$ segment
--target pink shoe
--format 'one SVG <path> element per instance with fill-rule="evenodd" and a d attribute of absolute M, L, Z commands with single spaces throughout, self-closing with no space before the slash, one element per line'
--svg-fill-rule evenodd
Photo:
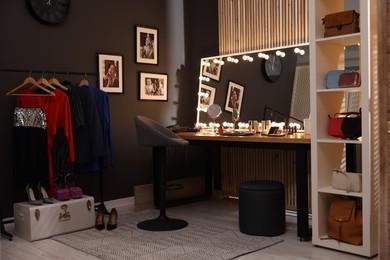
<path fill-rule="evenodd" d="M 64 179 L 62 175 L 60 174 L 58 174 L 55 178 L 55 183 L 54 181 L 55 187 L 55 194 L 54 196 L 56 200 L 63 201 L 69 200 L 71 196 L 70 195 L 70 190 L 64 184 Z"/>
<path fill-rule="evenodd" d="M 70 197 L 73 199 L 78 199 L 83 197 L 83 192 L 81 188 L 75 185 L 75 180 L 74 182 L 75 175 L 71 174 L 69 174 L 65 176 L 65 177 L 66 186 L 69 188 L 70 192 Z"/>

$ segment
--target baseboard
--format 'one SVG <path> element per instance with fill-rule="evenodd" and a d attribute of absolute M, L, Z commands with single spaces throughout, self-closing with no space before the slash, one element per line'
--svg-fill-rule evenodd
<path fill-rule="evenodd" d="M 176 201 L 198 196 L 205 194 L 205 185 L 204 176 L 195 177 L 177 180 L 167 181 L 167 185 L 174 184 L 178 184 L 183 186 L 183 189 L 175 190 L 171 190 L 166 192 L 166 201 L 169 202 Z M 154 197 L 153 184 L 146 184 L 134 186 L 134 210 L 141 210 L 154 208 Z"/>
<path fill-rule="evenodd" d="M 127 198 L 123 198 L 107 201 L 105 201 L 104 204 L 108 210 L 113 209 L 111 208 L 122 207 L 133 207 L 134 203 L 134 197 L 125 197 Z M 101 203 L 99 202 L 95 204 L 99 205 Z"/>

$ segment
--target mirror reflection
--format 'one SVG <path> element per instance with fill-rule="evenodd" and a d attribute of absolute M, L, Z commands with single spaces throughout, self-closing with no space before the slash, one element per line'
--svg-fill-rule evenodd
<path fill-rule="evenodd" d="M 210 120 L 205 112 L 210 105 L 218 103 L 223 109 L 217 123 L 230 122 L 247 122 L 251 120 L 259 121 L 272 119 L 281 122 L 292 121 L 284 115 L 289 115 L 302 121 L 310 115 L 309 59 L 309 50 L 308 45 L 295 46 L 221 56 L 202 58 L 201 63 L 197 122 L 209 124 Z M 234 91 L 238 91 L 240 95 L 233 96 Z M 282 111 L 276 114 L 275 111 Z"/>

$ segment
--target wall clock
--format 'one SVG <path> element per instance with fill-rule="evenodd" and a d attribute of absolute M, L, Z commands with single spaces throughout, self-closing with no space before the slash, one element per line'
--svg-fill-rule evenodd
<path fill-rule="evenodd" d="M 282 72 L 282 62 L 280 57 L 274 54 L 269 54 L 269 56 L 268 60 L 264 60 L 263 65 L 263 69 L 265 76 L 269 81 L 274 82 L 278 80 L 281 76 Z"/>
<path fill-rule="evenodd" d="M 70 0 L 25 0 L 28 9 L 30 13 L 35 19 L 44 24 L 51 25 L 59 24 L 64 21 L 67 16 L 69 12 L 70 6 Z"/>

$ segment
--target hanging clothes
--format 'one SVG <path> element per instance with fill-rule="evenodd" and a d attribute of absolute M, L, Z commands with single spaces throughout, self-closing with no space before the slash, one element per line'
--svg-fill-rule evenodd
<path fill-rule="evenodd" d="M 103 139 L 105 151 L 104 155 L 101 159 L 100 166 L 101 169 L 105 169 L 108 165 L 107 158 L 109 154 L 112 168 L 114 165 L 114 146 L 112 130 L 112 124 L 111 120 L 110 111 L 109 97 L 107 93 L 103 91 L 96 87 L 89 87 L 89 89 L 93 94 L 97 106 L 100 119 L 103 133 Z"/>
<path fill-rule="evenodd" d="M 110 112 L 109 98 L 107 93 L 93 86 L 84 86 L 80 88 L 88 89 L 93 96 L 95 101 L 98 113 L 100 120 L 100 126 L 102 130 L 102 140 L 104 147 L 104 151 L 103 155 L 98 157 L 91 161 L 83 164 L 77 163 L 77 172 L 93 172 L 100 171 L 107 168 L 108 160 L 108 156 L 110 156 L 111 164 L 112 168 L 114 165 L 114 147 L 112 131 L 112 126 Z"/>
<path fill-rule="evenodd" d="M 52 197 L 54 194 L 54 181 L 53 177 L 52 154 L 52 149 L 58 126 L 59 127 L 63 127 L 68 146 L 68 153 L 67 157 L 69 162 L 74 162 L 75 158 L 73 134 L 69 100 L 66 94 L 57 89 L 54 90 L 55 96 L 18 96 L 18 107 L 29 107 L 31 108 L 38 107 L 42 109 L 46 115 L 47 121 L 47 146 L 50 182 L 50 193 Z M 28 94 L 33 94 L 35 93 L 32 89 L 27 89 L 22 92 Z"/>
<path fill-rule="evenodd" d="M 73 118 L 79 122 L 73 122 L 74 130 L 75 154 L 74 172 L 77 173 L 87 172 L 79 170 L 79 165 L 87 164 L 99 157 L 104 156 L 104 150 L 103 137 L 100 120 L 94 97 L 87 87 L 81 87 L 74 85 L 67 81 L 62 83 L 68 87 L 69 91 L 69 98 L 73 97 L 70 103 L 72 114 L 76 115 Z M 79 103 L 74 97 L 78 97 Z"/>
<path fill-rule="evenodd" d="M 58 127 L 52 150 L 53 174 L 55 181 L 55 185 L 58 189 L 65 185 L 65 177 L 66 175 L 74 173 L 74 165 L 67 160 L 68 148 L 67 142 L 64 129 L 62 127 Z M 81 127 L 85 126 L 85 121 L 80 97 L 76 91 L 72 87 L 72 83 L 68 81 L 63 81 L 65 82 L 59 83 L 68 89 L 65 90 L 64 88 L 57 88 L 67 94 L 69 100 L 72 123 L 73 134 L 75 139 L 75 132 Z M 75 149 L 75 155 L 76 153 L 76 147 Z"/>
<path fill-rule="evenodd" d="M 13 144 L 13 158 L 14 168 L 13 166 L 15 181 L 17 184 L 24 185 L 29 184 L 30 187 L 37 187 L 38 183 L 45 186 L 49 184 L 49 173 L 47 147 L 47 123 L 45 114 L 41 108 L 26 108 L 16 107 L 14 113 Z"/>

